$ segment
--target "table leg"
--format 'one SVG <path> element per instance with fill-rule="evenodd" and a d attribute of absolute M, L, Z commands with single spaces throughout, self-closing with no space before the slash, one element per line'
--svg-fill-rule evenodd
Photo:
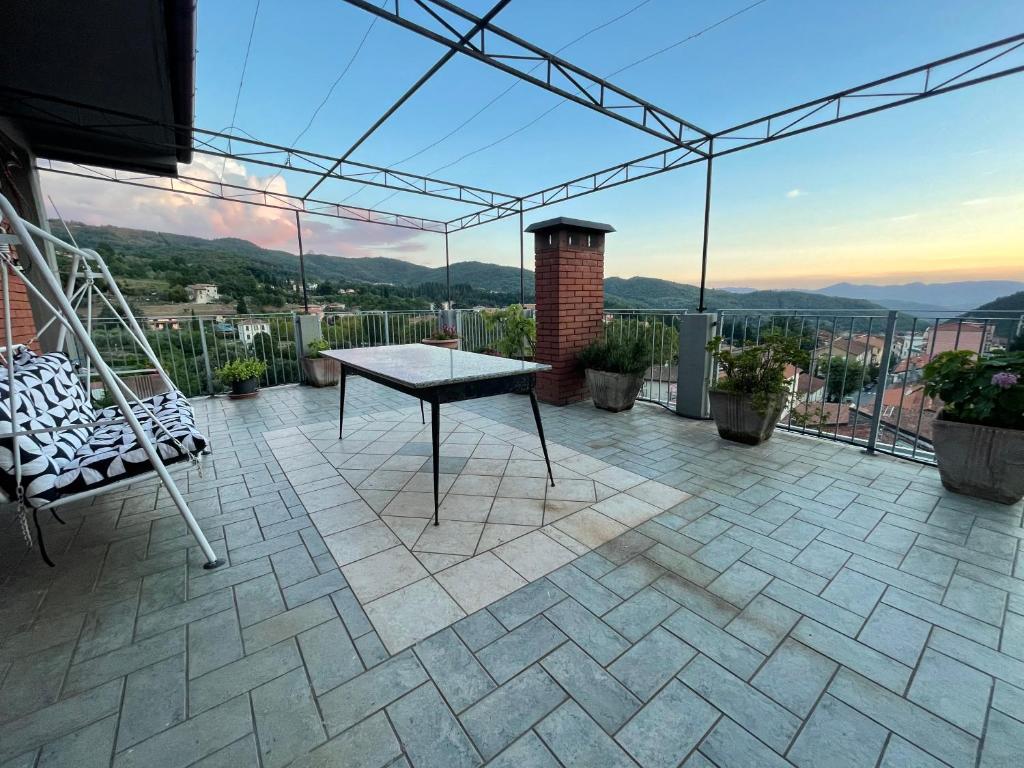
<path fill-rule="evenodd" d="M 419 402 L 421 413 L 421 422 L 425 425 L 424 402 L 421 398 Z"/>
<path fill-rule="evenodd" d="M 555 485 L 553 475 L 546 445 L 538 402 L 533 388 L 531 387 L 529 394 L 538 435 L 539 436 L 548 472 L 549 479 L 553 488 Z"/>
<path fill-rule="evenodd" d="M 433 472 L 433 488 L 435 513 L 434 518 L 434 526 L 439 525 L 439 517 L 438 513 L 439 503 L 439 430 L 440 414 L 439 403 L 435 400 L 431 400 L 431 412 L 432 422 L 431 426 L 432 440 Z"/>
<path fill-rule="evenodd" d="M 339 441 L 343 436 L 344 408 L 345 401 L 346 379 L 346 370 L 343 364 L 340 369 L 339 386 Z"/>

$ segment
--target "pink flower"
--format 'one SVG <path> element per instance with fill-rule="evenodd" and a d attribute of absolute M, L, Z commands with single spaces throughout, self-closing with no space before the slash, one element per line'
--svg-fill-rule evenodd
<path fill-rule="evenodd" d="M 1002 389 L 1008 389 L 1014 386 L 1018 383 L 1019 379 L 1018 375 L 1013 373 L 1004 371 L 994 374 L 991 380 L 991 384 Z"/>

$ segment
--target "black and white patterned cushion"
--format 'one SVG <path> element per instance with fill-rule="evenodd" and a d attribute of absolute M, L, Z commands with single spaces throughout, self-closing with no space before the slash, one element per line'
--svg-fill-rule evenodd
<path fill-rule="evenodd" d="M 152 470 L 152 465 L 130 426 L 125 423 L 98 427 L 70 461 L 63 466 L 56 482 L 61 494 L 76 493 Z M 199 454 L 207 448 L 207 440 L 195 426 L 194 414 L 190 404 L 180 392 L 171 391 L 142 400 L 167 430 L 160 429 L 151 417 L 137 404 L 133 404 L 133 412 L 142 424 L 149 442 L 155 445 L 163 462 L 169 464 L 188 458 L 189 454 Z M 117 407 L 104 409 L 97 414 L 97 420 L 119 418 L 121 414 Z"/>
<path fill-rule="evenodd" d="M 152 466 L 131 429 L 125 423 L 98 427 L 82 427 L 18 438 L 26 505 L 40 507 L 65 495 L 91 489 L 150 470 Z M 117 407 L 95 412 L 84 387 L 67 357 L 57 352 L 38 356 L 26 351 L 15 356 L 15 390 L 18 395 L 18 425 L 21 431 L 121 418 Z M 143 400 L 175 439 L 169 437 L 138 404 L 132 409 L 165 463 L 173 463 L 206 449 L 207 441 L 196 428 L 192 407 L 180 392 L 172 391 Z M 17 489 L 14 470 L 13 439 L 0 437 L 0 485 L 10 498 L 15 498 Z M 10 386 L 7 369 L 0 371 L 0 435 L 13 432 L 10 410 Z"/>
<path fill-rule="evenodd" d="M 17 426 L 19 431 L 50 428 L 62 425 L 84 424 L 95 420 L 95 413 L 85 389 L 67 357 L 58 353 L 37 355 L 23 349 L 15 357 L 15 389 L 18 413 Z M 18 437 L 26 502 L 34 508 L 59 498 L 56 480 L 61 466 L 71 460 L 89 438 L 93 428 L 83 427 Z M 14 467 L 13 437 L 0 437 L 0 485 L 10 498 L 15 498 L 17 489 Z M 15 431 L 10 408 L 11 387 L 5 366 L 0 372 L 0 436 Z"/>

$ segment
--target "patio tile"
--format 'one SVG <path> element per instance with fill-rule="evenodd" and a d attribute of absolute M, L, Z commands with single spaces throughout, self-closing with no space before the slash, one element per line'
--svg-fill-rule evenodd
<path fill-rule="evenodd" d="M 485 523 L 476 548 L 477 554 L 492 550 L 499 546 L 518 539 L 538 529 L 530 526 L 496 523 Z"/>
<path fill-rule="evenodd" d="M 246 692 L 285 672 L 302 665 L 302 659 L 293 640 L 289 639 L 248 655 L 236 661 L 189 682 L 189 711 L 193 716 Z"/>
<path fill-rule="evenodd" d="M 526 498 L 543 501 L 548 487 L 548 480 L 543 477 L 521 477 L 503 476 L 496 492 L 496 497 L 515 498 Z"/>
<path fill-rule="evenodd" d="M 414 551 L 429 552 L 441 554 L 472 555 L 475 551 L 484 527 L 483 523 L 447 520 L 438 525 L 428 524 L 413 547 Z"/>
<path fill-rule="evenodd" d="M 606 560 L 611 562 L 613 566 L 622 565 L 636 556 L 647 552 L 657 545 L 655 541 L 638 530 L 627 530 L 596 549 L 595 555 L 599 555 Z M 612 570 L 610 566 L 605 572 Z"/>
<path fill-rule="evenodd" d="M 662 623 L 665 628 L 700 652 L 708 656 L 745 679 L 749 679 L 761 665 L 764 655 L 738 640 L 686 608 L 680 608 L 671 617 Z"/>
<path fill-rule="evenodd" d="M 928 601 L 894 588 L 889 588 L 882 598 L 882 602 L 931 623 L 993 648 L 998 644 L 998 630 L 994 627 L 950 608 Z"/>
<path fill-rule="evenodd" d="M 361 673 L 364 668 L 359 656 L 340 619 L 333 619 L 299 634 L 297 638 L 304 662 L 315 692 L 321 694 L 343 683 Z"/>
<path fill-rule="evenodd" d="M 670 681 L 616 736 L 616 740 L 644 767 L 676 766 L 700 741 L 718 718 L 719 712 L 678 681 Z"/>
<path fill-rule="evenodd" d="M 387 470 L 382 468 L 373 472 L 357 486 L 357 491 L 368 490 L 391 490 L 395 491 L 399 490 L 412 478 L 415 473 L 411 471 L 393 470 Z"/>
<path fill-rule="evenodd" d="M 479 611 L 453 624 L 453 628 L 470 650 L 475 652 L 504 634 L 508 631 L 487 611 Z"/>
<path fill-rule="evenodd" d="M 406 548 L 412 547 L 424 529 L 431 522 L 426 518 L 417 518 L 390 516 L 381 516 L 381 520 L 386 523 L 399 539 Z"/>
<path fill-rule="evenodd" d="M 462 495 L 454 493 L 448 493 L 444 498 L 439 507 L 439 516 L 445 520 L 455 520 L 473 522 L 485 522 L 488 517 L 493 499 L 489 496 L 475 495 Z"/>
<path fill-rule="evenodd" d="M 821 593 L 822 597 L 855 613 L 862 616 L 869 616 L 885 589 L 886 584 L 847 568 L 843 568 L 832 580 L 827 588 Z"/>
<path fill-rule="evenodd" d="M 326 740 L 318 711 L 304 670 L 296 669 L 251 691 L 252 705 L 263 765 L 267 768 L 281 768 Z"/>
<path fill-rule="evenodd" d="M 560 764 L 536 734 L 532 731 L 528 731 L 515 742 L 488 764 L 489 768 L 522 768 L 527 765 L 533 768 L 560 768 Z"/>
<path fill-rule="evenodd" d="M 459 475 L 449 492 L 460 495 L 495 496 L 502 478 L 495 476 L 488 476 L 466 472 Z"/>
<path fill-rule="evenodd" d="M 589 547 L 596 548 L 626 531 L 627 527 L 603 515 L 592 508 L 588 508 L 572 514 L 554 523 L 555 527 Z"/>
<path fill-rule="evenodd" d="M 574 553 L 577 557 L 584 556 L 590 553 L 591 549 L 552 525 L 545 525 L 541 530 L 553 540 L 570 551 Z"/>
<path fill-rule="evenodd" d="M 406 753 L 413 764 L 428 766 L 434 765 L 455 768 L 474 768 L 483 762 L 459 723 L 446 707 L 434 685 L 428 683 L 407 694 L 387 707 L 387 712 Z"/>
<path fill-rule="evenodd" d="M 414 552 L 413 554 L 422 565 L 426 568 L 429 573 L 434 574 L 468 559 L 468 556 L 462 555 L 440 554 L 421 552 Z"/>
<path fill-rule="evenodd" d="M 572 501 L 593 503 L 597 500 L 594 482 L 588 479 L 558 479 L 555 487 L 547 487 L 546 499 L 550 501 Z"/>
<path fill-rule="evenodd" d="M 540 531 L 534 531 L 494 548 L 494 553 L 529 582 L 537 579 L 574 560 L 576 555 Z"/>
<path fill-rule="evenodd" d="M 402 754 L 401 746 L 390 726 L 386 716 L 383 712 L 379 712 L 331 739 L 294 763 L 296 768 L 328 768 L 341 765 L 363 766 L 398 766 L 392 760 Z M 229 765 L 240 765 L 243 763 L 232 763 Z"/>
<path fill-rule="evenodd" d="M 466 614 L 431 576 L 382 597 L 364 606 L 365 611 L 385 646 L 393 654 L 462 618 Z"/>
<path fill-rule="evenodd" d="M 569 694 L 573 701 L 580 705 L 607 733 L 614 734 L 625 724 L 640 707 L 640 701 L 573 642 L 568 642 L 542 660 L 541 665 Z"/>
<path fill-rule="evenodd" d="M 695 655 L 696 651 L 662 628 L 657 627 L 629 649 L 609 666 L 608 670 L 634 694 L 642 701 L 647 701 Z"/>
<path fill-rule="evenodd" d="M 493 523 L 523 525 L 538 527 L 544 524 L 544 503 L 542 499 L 532 498 L 518 498 L 504 497 L 500 495 L 494 499 L 487 521 Z"/>
<path fill-rule="evenodd" d="M 778 579 L 776 579 L 763 590 L 764 594 L 796 611 L 812 618 L 825 625 L 851 636 L 855 636 L 863 625 L 864 619 L 858 615 Z"/>
<path fill-rule="evenodd" d="M 132 673 L 125 680 L 125 690 L 117 736 L 116 751 L 122 751 L 186 719 L 186 701 L 185 660 L 184 655 L 178 655 Z"/>
<path fill-rule="evenodd" d="M 547 471 L 546 464 L 543 460 L 525 459 L 514 459 L 509 460 L 503 474 L 507 477 L 542 478 L 547 477 Z"/>
<path fill-rule="evenodd" d="M 785 637 L 800 618 L 798 613 L 762 595 L 758 595 L 724 628 L 731 634 L 765 654 L 770 655 Z"/>
<path fill-rule="evenodd" d="M 109 765 L 110 756 L 114 748 L 114 734 L 117 718 L 111 716 L 46 744 L 39 754 L 38 768 L 60 768 L 64 766 L 104 766 Z M 31 768 L 35 757 L 34 753 L 29 753 L 25 762 L 16 761 L 3 764 L 12 768 Z"/>
<path fill-rule="evenodd" d="M 810 717 L 805 727 L 789 752 L 787 757 L 798 766 L 805 768 L 827 765 L 837 768 L 874 768 L 885 743 L 888 731 L 873 721 L 829 695 L 825 695 Z"/>
<path fill-rule="evenodd" d="M 805 617 L 801 619 L 797 626 L 792 632 L 792 637 L 834 660 L 897 693 L 902 694 L 909 682 L 912 670 L 863 644 Z"/>
<path fill-rule="evenodd" d="M 536 730 L 558 758 L 565 765 L 598 768 L 632 768 L 633 762 L 611 738 L 573 701 L 568 701 L 537 725 Z"/>
<path fill-rule="evenodd" d="M 648 480 L 630 488 L 625 492 L 662 510 L 668 509 L 686 500 L 690 495 L 673 487 L 654 480 Z"/>
<path fill-rule="evenodd" d="M 927 648 L 921 659 L 912 684 L 907 694 L 909 699 L 980 738 L 982 734 L 992 686 L 992 678 L 951 658 Z"/>
<path fill-rule="evenodd" d="M 739 608 L 743 608 L 772 580 L 771 576 L 742 562 L 737 562 L 732 565 L 708 586 L 708 591 L 721 597 Z"/>
<path fill-rule="evenodd" d="M 945 606 L 998 626 L 1002 623 L 1007 596 L 1005 592 L 992 586 L 962 576 L 958 574 L 953 576 L 947 588 L 942 604 Z"/>
<path fill-rule="evenodd" d="M 593 509 L 629 527 L 634 527 L 658 515 L 662 510 L 647 502 L 626 493 L 621 493 L 594 504 Z"/>
<path fill-rule="evenodd" d="M 931 626 L 926 622 L 885 604 L 880 603 L 857 637 L 859 641 L 909 666 L 915 666 L 931 630 Z"/>
<path fill-rule="evenodd" d="M 325 542 L 339 566 L 343 566 L 400 544 L 399 540 L 383 521 L 377 520 L 324 537 Z"/>
<path fill-rule="evenodd" d="M 785 760 L 746 730 L 727 717 L 723 717 L 700 746 L 701 753 L 697 753 L 703 761 L 703 754 L 707 755 L 719 766 L 757 766 L 757 768 L 789 768 L 792 764 Z M 694 764 L 694 768 L 706 768 L 709 764 L 699 761 Z M 687 761 L 686 768 L 691 768 L 691 761 Z"/>
<path fill-rule="evenodd" d="M 457 478 L 462 464 L 456 465 L 452 463 L 464 461 L 453 457 L 442 457 L 439 463 L 439 476 L 438 481 L 439 493 L 443 494 L 448 492 Z M 427 471 L 416 472 L 401 490 L 409 492 L 433 493 L 433 482 L 432 465 L 426 464 Z"/>
<path fill-rule="evenodd" d="M 531 664 L 537 661 L 566 640 L 565 635 L 543 616 L 537 616 L 487 646 L 477 653 L 477 658 L 499 684 L 506 682 Z"/>
<path fill-rule="evenodd" d="M 986 737 L 981 753 L 980 766 L 984 768 L 995 768 L 1014 765 L 1024 750 L 1024 726 L 1021 722 L 1008 717 L 999 712 L 991 712 Z"/>
<path fill-rule="evenodd" d="M 405 546 L 396 546 L 342 567 L 342 573 L 361 603 L 366 604 L 384 595 L 428 576 L 427 572 Z"/>
<path fill-rule="evenodd" d="M 794 640 L 787 638 L 770 657 L 752 680 L 754 686 L 800 717 L 806 718 L 829 682 L 838 666 L 835 662 Z"/>
<path fill-rule="evenodd" d="M 958 729 L 950 728 L 948 724 L 914 704 L 892 693 L 852 671 L 841 669 L 828 689 L 831 694 L 887 728 L 956 768 L 967 768 L 974 765 L 977 748 L 977 740 Z"/>
<path fill-rule="evenodd" d="M 738 608 L 720 597 L 711 593 L 694 583 L 673 573 L 668 573 L 654 583 L 654 588 L 717 627 L 725 627 L 739 612 Z"/>
<path fill-rule="evenodd" d="M 413 649 L 453 710 L 459 713 L 495 689 L 495 685 L 474 657 L 452 629 L 448 628 L 417 644 Z"/>
<path fill-rule="evenodd" d="M 878 768 L 943 768 L 946 764 L 930 756 L 917 747 L 898 736 L 893 734 L 890 739 Z"/>
<path fill-rule="evenodd" d="M 508 461 L 501 459 L 492 459 L 470 458 L 464 467 L 463 472 L 468 475 L 501 477 L 504 473 Z"/>
<path fill-rule="evenodd" d="M 648 480 L 643 476 L 615 466 L 608 466 L 595 472 L 588 473 L 591 478 L 596 481 L 620 491 L 624 491 Z M 562 463 L 580 472 L 577 467 L 572 466 L 563 461 Z"/>
<path fill-rule="evenodd" d="M 615 568 L 599 580 L 602 585 L 610 589 L 623 598 L 627 598 L 652 583 L 665 573 L 665 569 L 643 556 L 639 556 L 626 563 Z"/>
<path fill-rule="evenodd" d="M 428 492 L 408 491 L 399 491 L 382 510 L 381 514 L 387 516 L 416 517 L 421 518 L 432 518 L 434 514 L 434 502 L 432 490 Z"/>
<path fill-rule="evenodd" d="M 533 665 L 478 702 L 461 715 L 460 720 L 484 758 L 489 759 L 500 752 L 553 710 L 566 698 L 566 694 L 539 665 Z"/>
<path fill-rule="evenodd" d="M 569 598 L 548 609 L 544 615 L 550 620 L 563 632 L 601 665 L 606 666 L 630 647 L 630 643 L 576 601 Z"/>
<path fill-rule="evenodd" d="M 523 578 L 491 552 L 486 552 L 437 573 L 435 578 L 456 601 L 467 614 L 484 607 L 509 594 L 527 583 Z"/>
<path fill-rule="evenodd" d="M 328 734 L 333 736 L 348 729 L 371 714 L 378 711 L 428 680 L 428 676 L 419 661 L 411 651 L 399 654 L 319 697 L 319 702 Z"/>
<path fill-rule="evenodd" d="M 566 565 L 549 574 L 549 579 L 563 590 L 596 615 L 603 616 L 622 601 L 619 597 L 577 567 L 579 560 L 574 563 Z"/>

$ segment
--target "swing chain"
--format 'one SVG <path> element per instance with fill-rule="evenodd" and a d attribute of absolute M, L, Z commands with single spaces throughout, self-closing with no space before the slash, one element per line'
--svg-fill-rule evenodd
<path fill-rule="evenodd" d="M 33 541 L 27 518 L 27 508 L 24 502 L 24 491 L 23 487 L 19 485 L 17 489 L 17 516 L 23 538 L 27 547 L 30 548 L 33 546 Z"/>

